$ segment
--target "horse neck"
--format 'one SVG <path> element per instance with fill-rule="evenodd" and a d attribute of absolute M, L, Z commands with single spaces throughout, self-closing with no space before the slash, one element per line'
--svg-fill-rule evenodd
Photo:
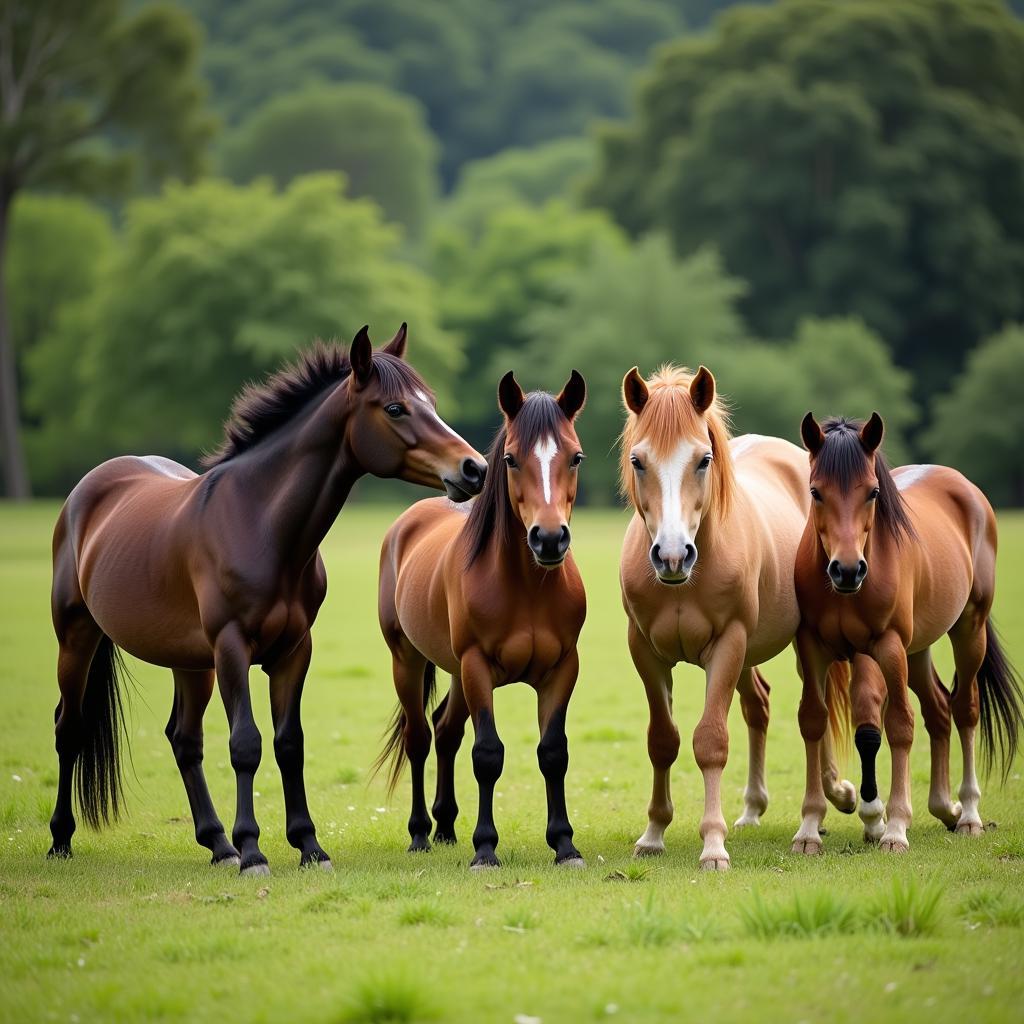
<path fill-rule="evenodd" d="M 356 462 L 345 441 L 347 421 L 350 410 L 347 391 L 343 383 L 336 386 L 309 411 L 304 411 L 266 440 L 235 461 L 233 468 L 240 486 L 247 492 L 249 503 L 281 559 L 302 566 L 312 557 L 337 517 L 355 482 L 364 472 Z"/>

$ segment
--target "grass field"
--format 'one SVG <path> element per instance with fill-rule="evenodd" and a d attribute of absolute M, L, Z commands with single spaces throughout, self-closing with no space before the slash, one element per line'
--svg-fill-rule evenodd
<path fill-rule="evenodd" d="M 467 741 L 459 757 L 460 845 L 407 856 L 407 788 L 388 806 L 382 784 L 365 779 L 393 701 L 388 655 L 375 623 L 377 545 L 395 510 L 361 507 L 346 509 L 324 547 L 332 587 L 315 631 L 315 652 L 304 704 L 310 806 L 335 873 L 301 872 L 284 836 L 280 780 L 273 760 L 265 677 L 252 673 L 254 702 L 265 745 L 255 801 L 273 876 L 253 879 L 210 867 L 193 839 L 186 798 L 163 729 L 172 696 L 169 673 L 133 663 L 139 686 L 131 723 L 134 770 L 127 820 L 98 835 L 80 827 L 70 863 L 44 860 L 56 780 L 52 735 L 55 647 L 48 615 L 49 541 L 55 505 L 0 510 L 0 1020 L 361 1021 L 703 1021 L 1020 1020 L 1024 1001 L 1024 786 L 1017 764 L 1006 787 L 985 786 L 981 810 L 989 831 L 975 841 L 950 835 L 927 812 L 928 746 L 921 722 L 913 756 L 915 819 L 909 855 L 895 858 L 862 846 L 859 819 L 829 812 L 825 856 L 808 860 L 787 853 L 799 816 L 804 757 L 796 723 L 797 683 L 791 654 L 767 667 L 774 705 L 768 752 L 769 809 L 762 828 L 730 835 L 733 871 L 720 875 L 698 872 L 701 785 L 687 740 L 673 776 L 676 813 L 664 859 L 632 863 L 632 842 L 644 828 L 650 775 L 645 746 L 646 704 L 627 653 L 617 583 L 617 555 L 625 518 L 612 512 L 582 512 L 574 523 L 574 548 L 587 585 L 590 611 L 581 642 L 582 672 L 569 717 L 568 805 L 587 870 L 558 872 L 544 841 L 544 786 L 537 767 L 534 693 L 523 685 L 500 691 L 495 710 L 507 757 L 495 804 L 503 869 L 475 875 L 467 870 L 476 797 Z M 997 615 L 1011 658 L 1024 665 L 1024 517 L 1003 516 Z M 227 824 L 235 801 L 223 712 L 216 697 L 207 719 L 206 765 L 214 800 Z M 725 778 L 726 818 L 740 814 L 747 745 L 737 702 L 732 710 L 732 754 Z M 676 672 L 677 719 L 686 738 L 698 718 L 703 688 L 699 673 L 687 668 Z M 944 679 L 952 678 L 947 648 L 938 659 Z M 959 748 L 954 740 L 954 785 L 959 783 Z M 879 778 L 889 778 L 884 750 Z"/>

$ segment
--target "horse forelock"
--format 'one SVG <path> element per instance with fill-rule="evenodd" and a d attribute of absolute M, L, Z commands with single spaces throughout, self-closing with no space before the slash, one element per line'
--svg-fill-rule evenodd
<path fill-rule="evenodd" d="M 665 365 L 646 381 L 649 395 L 647 402 L 639 415 L 630 410 L 620 438 L 620 490 L 635 508 L 639 508 L 635 474 L 631 466 L 630 455 L 634 446 L 641 441 L 647 442 L 657 457 L 668 457 L 684 439 L 702 435 L 702 426 L 706 428 L 711 441 L 713 456 L 709 502 L 709 514 L 724 518 L 731 506 L 735 488 L 734 466 L 729 443 L 731 437 L 728 407 L 717 391 L 710 407 L 702 414 L 694 407 L 689 390 L 695 373 L 684 367 Z"/>
<path fill-rule="evenodd" d="M 224 424 L 222 441 L 215 450 L 204 455 L 201 461 L 207 469 L 222 464 L 251 448 L 293 419 L 316 399 L 351 375 L 352 369 L 347 352 L 339 345 L 318 340 L 293 361 L 272 374 L 262 382 L 249 384 L 234 398 L 229 416 Z M 373 354 L 373 373 L 385 401 L 399 399 L 417 391 L 432 397 L 432 393 L 420 376 L 407 362 L 382 351 Z"/>
<path fill-rule="evenodd" d="M 813 472 L 823 482 L 834 485 L 844 494 L 863 480 L 869 471 L 871 457 L 861 442 L 860 436 L 864 421 L 833 417 L 825 420 L 822 426 L 824 441 L 813 461 Z M 881 449 L 874 451 L 874 469 L 879 489 L 874 522 L 893 539 L 916 536 L 903 497 L 898 488 Z"/>

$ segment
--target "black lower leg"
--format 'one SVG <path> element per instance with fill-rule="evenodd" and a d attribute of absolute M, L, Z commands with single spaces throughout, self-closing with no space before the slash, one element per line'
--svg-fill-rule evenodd
<path fill-rule="evenodd" d="M 307 866 L 324 862 L 329 863 L 330 859 L 317 840 L 314 823 L 309 812 L 304 783 L 304 737 L 300 724 L 287 722 L 276 732 L 274 741 L 275 757 L 281 773 L 286 813 L 286 835 L 290 844 L 300 851 L 300 866 Z"/>
<path fill-rule="evenodd" d="M 862 773 L 862 780 L 860 792 L 861 799 L 867 803 L 873 802 L 878 796 L 875 768 L 875 759 L 881 745 L 881 735 L 879 729 L 872 725 L 862 725 L 857 728 L 855 735 L 855 744 L 861 759 Z"/>
<path fill-rule="evenodd" d="M 237 723 L 233 726 L 229 743 L 232 766 L 236 775 L 236 813 L 232 836 L 232 840 L 241 857 L 241 871 L 266 864 L 267 860 L 258 846 L 260 830 L 255 818 L 253 798 L 254 777 L 262 757 L 262 744 L 260 735 L 254 723 L 250 721 Z"/>
<path fill-rule="evenodd" d="M 455 760 L 463 738 L 463 727 L 461 723 L 457 728 L 453 725 L 443 726 L 439 724 L 439 710 L 443 713 L 444 709 L 442 705 L 434 714 L 435 734 L 435 746 L 437 766 L 437 780 L 435 800 L 432 807 L 432 814 L 436 824 L 434 843 L 456 844 L 455 822 L 459 812 L 455 789 Z"/>
<path fill-rule="evenodd" d="M 52 844 L 48 852 L 48 857 L 71 857 L 71 841 L 76 825 L 73 811 L 72 796 L 74 767 L 82 746 L 82 728 L 80 720 L 72 720 L 72 715 L 63 710 L 59 703 L 56 714 L 56 746 L 59 763 L 58 791 L 55 809 L 50 821 Z"/>
<path fill-rule="evenodd" d="M 474 772 L 479 787 L 479 806 L 477 823 L 473 836 L 475 855 L 471 866 L 496 866 L 500 863 L 495 852 L 498 841 L 498 836 L 493 818 L 493 794 L 495 785 L 503 770 L 504 748 L 498 736 L 492 716 L 488 710 L 481 710 L 475 724 L 476 737 L 472 751 Z"/>
<path fill-rule="evenodd" d="M 538 763 L 546 785 L 548 816 L 546 839 L 549 845 L 555 852 L 556 863 L 581 859 L 579 852 L 573 844 L 573 829 L 568 819 L 565 797 L 564 782 L 568 767 L 568 750 L 565 729 L 565 709 L 555 713 L 548 725 L 537 749 Z"/>
<path fill-rule="evenodd" d="M 425 852 L 430 850 L 430 841 L 431 819 L 427 810 L 424 787 L 424 769 L 426 754 L 418 750 L 410 753 L 410 769 L 412 789 L 412 806 L 408 826 L 411 842 L 408 852 Z"/>
<path fill-rule="evenodd" d="M 202 736 L 187 735 L 175 730 L 170 737 L 172 748 L 186 792 L 194 825 L 197 843 L 211 851 L 211 862 L 215 864 L 227 860 L 237 861 L 239 853 L 227 838 L 224 827 L 215 810 L 208 788 L 202 766 L 203 756 Z"/>

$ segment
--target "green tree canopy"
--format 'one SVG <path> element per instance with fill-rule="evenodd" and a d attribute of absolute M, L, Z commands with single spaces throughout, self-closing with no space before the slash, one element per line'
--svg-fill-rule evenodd
<path fill-rule="evenodd" d="M 213 127 L 203 108 L 204 90 L 195 70 L 199 31 L 187 13 L 168 5 L 127 5 L 118 0 L 91 0 L 87 4 L 65 0 L 6 0 L 0 8 L 0 442 L 8 495 L 26 497 L 28 488 L 20 437 L 20 403 L 13 343 L 9 333 L 4 270 L 10 208 L 21 189 L 43 186 L 70 190 L 114 188 L 132 181 L 153 182 L 170 173 L 195 174 Z"/>
<path fill-rule="evenodd" d="M 389 217 L 416 232 L 423 226 L 437 195 L 437 147 L 417 102 L 377 85 L 355 83 L 332 86 L 316 86 L 273 99 L 234 130 L 224 141 L 222 168 L 235 182 L 246 183 L 263 174 L 270 175 L 281 188 L 296 176 L 319 171 L 340 171 L 346 175 L 352 196 L 371 196 Z"/>
<path fill-rule="evenodd" d="M 369 201 L 346 199 L 340 176 L 322 175 L 296 179 L 283 193 L 275 193 L 267 181 L 242 188 L 218 181 L 168 186 L 159 197 L 135 200 L 128 206 L 126 230 L 93 295 L 62 315 L 56 329 L 30 353 L 33 408 L 67 408 L 70 422 L 86 452 L 157 451 L 194 461 L 199 451 L 214 444 L 232 398 L 243 382 L 267 372 L 317 336 L 349 340 L 362 323 L 369 322 L 377 340 L 384 341 L 404 319 L 410 323 L 410 357 L 448 404 L 447 383 L 460 364 L 457 342 L 439 328 L 429 281 L 417 269 L 398 260 L 399 234 Z M 64 465 L 62 473 L 86 468 Z"/>
<path fill-rule="evenodd" d="M 935 399 L 932 423 L 924 438 L 924 447 L 936 462 L 956 467 L 982 488 L 993 503 L 1024 504 L 1024 405 L 1021 401 L 1021 382 L 1024 378 L 1024 326 L 1014 324 L 988 339 L 968 356 L 966 370 L 946 393 Z"/>
<path fill-rule="evenodd" d="M 899 362 L 913 369 L 920 393 L 928 394 L 959 367 L 965 346 L 1008 318 L 1024 317 L 1024 27 L 996 0 L 849 0 L 785 0 L 772 6 L 729 11 L 718 20 L 713 34 L 685 39 L 663 49 L 640 94 L 636 117 L 604 133 L 601 167 L 588 189 L 590 201 L 608 207 L 633 234 L 663 225 L 682 254 L 710 242 L 719 247 L 730 271 L 751 283 L 743 310 L 754 333 L 785 338 L 802 316 L 855 315 L 892 342 Z"/>

